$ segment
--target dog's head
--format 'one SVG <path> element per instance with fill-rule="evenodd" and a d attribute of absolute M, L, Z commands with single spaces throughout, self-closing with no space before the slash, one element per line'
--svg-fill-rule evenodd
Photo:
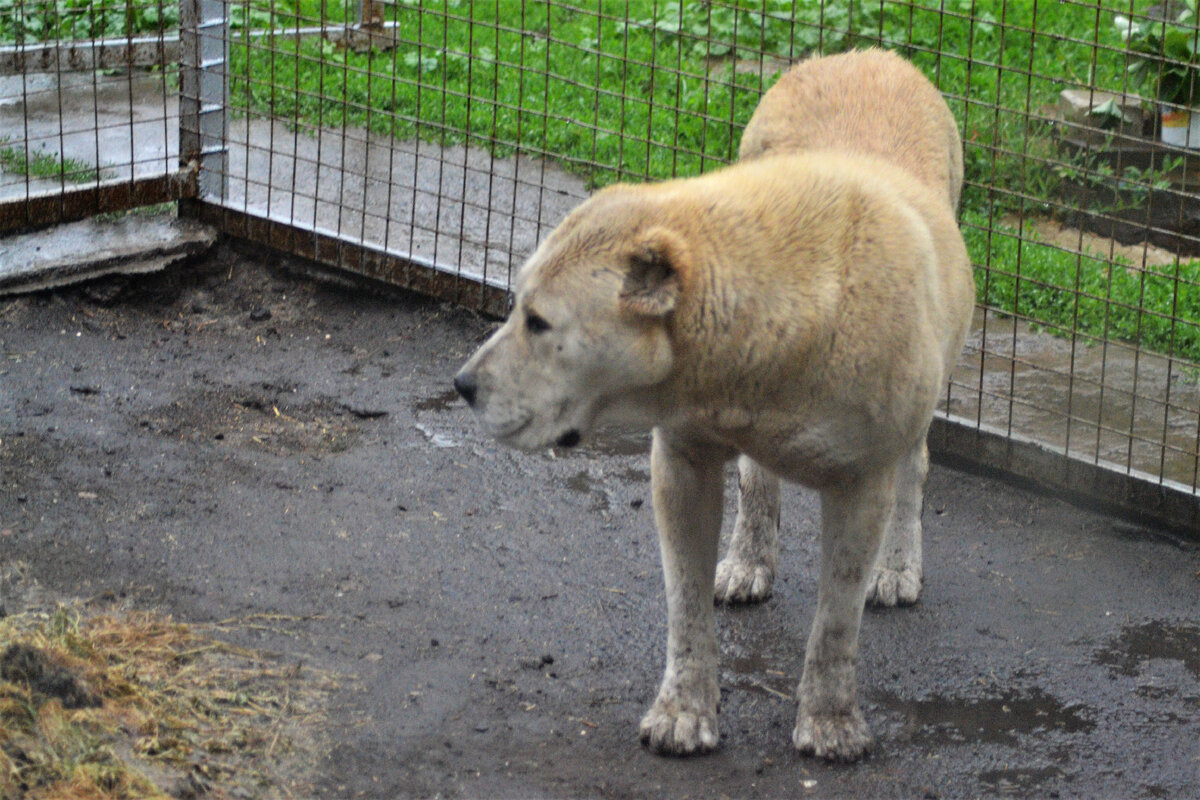
<path fill-rule="evenodd" d="M 656 218 L 653 209 L 633 188 L 613 186 L 580 206 L 547 238 L 519 272 L 513 310 L 506 323 L 470 358 L 454 378 L 454 386 L 476 413 L 486 432 L 506 444 L 523 449 L 575 445 L 599 422 L 653 422 L 653 388 L 668 378 L 674 366 L 671 338 L 672 319 L 680 300 L 687 249 L 684 239 Z"/>

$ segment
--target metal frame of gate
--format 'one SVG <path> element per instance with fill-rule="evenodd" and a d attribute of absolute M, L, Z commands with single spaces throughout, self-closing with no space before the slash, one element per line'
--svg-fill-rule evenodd
<path fill-rule="evenodd" d="M 58 180 L 24 181 L 24 186 L 6 186 L 0 197 L 0 234 L 83 219 L 94 215 L 196 197 L 198 165 L 186 159 L 178 168 L 173 168 L 163 159 L 157 169 L 147 169 L 133 163 L 119 165 L 129 173 L 107 178 L 98 168 L 94 179 L 73 181 L 66 174 Z M 130 70 L 141 67 L 158 67 L 179 61 L 179 39 L 177 35 L 162 34 L 113 40 L 79 41 L 0 46 L 0 76 L 26 76 L 36 73 L 52 76 L 60 83 L 65 75 L 93 73 L 103 70 Z M 95 133 L 98 151 L 100 131 L 68 131 L 60 121 L 57 133 L 51 132 L 48 138 L 62 139 L 79 133 Z M 39 90 L 26 90 L 18 100 L 26 104 Z M 172 123 L 164 101 L 161 121 L 165 127 Z"/>

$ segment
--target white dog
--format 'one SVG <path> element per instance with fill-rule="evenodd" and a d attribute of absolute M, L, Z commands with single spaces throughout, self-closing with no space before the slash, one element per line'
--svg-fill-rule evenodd
<path fill-rule="evenodd" d="M 822 560 L 817 611 L 805 658 L 794 743 L 802 751 L 833 760 L 857 760 L 871 741 L 855 695 L 858 631 L 868 594 L 886 603 L 914 602 L 920 586 L 920 507 L 927 462 L 925 439 L 934 407 L 960 351 L 974 303 L 972 273 L 954 215 L 962 173 L 957 133 L 945 104 L 920 73 L 896 56 L 870 51 L 800 64 L 766 95 L 745 134 L 742 163 L 705 176 L 650 185 L 609 187 L 582 204 L 547 238 L 519 272 L 513 315 L 455 376 L 455 385 L 491 436 L 523 449 L 576 445 L 600 422 L 653 429 L 652 482 L 668 599 L 668 659 L 657 699 L 640 724 L 642 739 L 656 752 L 685 754 L 709 751 L 717 746 L 718 664 L 713 598 L 751 601 L 769 595 L 777 560 L 778 475 L 820 490 L 822 509 Z M 724 464 L 739 455 L 742 474 L 739 515 L 727 557 L 717 568 Z"/>

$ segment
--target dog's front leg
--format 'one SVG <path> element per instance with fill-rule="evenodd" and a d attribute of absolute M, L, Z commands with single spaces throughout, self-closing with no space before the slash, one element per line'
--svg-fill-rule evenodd
<path fill-rule="evenodd" d="M 665 754 L 684 755 L 712 752 L 718 745 L 718 656 L 712 595 L 722 510 L 723 454 L 705 447 L 693 447 L 671 440 L 670 435 L 656 429 L 652 449 L 652 488 L 664 573 L 668 613 L 668 634 L 666 668 L 656 700 L 640 724 L 641 739 L 652 751 Z"/>
<path fill-rule="evenodd" d="M 829 760 L 855 761 L 869 749 L 871 736 L 858 704 L 856 671 L 859 633 L 868 583 L 895 500 L 894 468 L 882 473 L 856 479 L 851 484 L 822 490 L 821 567 L 817 609 L 807 647 L 803 676 L 798 690 L 799 708 L 793 737 L 795 746 L 802 752 Z"/>

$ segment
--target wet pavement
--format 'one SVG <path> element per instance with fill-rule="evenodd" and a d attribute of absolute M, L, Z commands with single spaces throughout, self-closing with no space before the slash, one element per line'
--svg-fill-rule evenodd
<path fill-rule="evenodd" d="M 189 621 L 252 618 L 239 641 L 353 677 L 329 713 L 330 756 L 320 765 L 322 797 L 1200 797 L 1200 552 L 1195 541 L 1099 514 L 985 476 L 935 466 L 927 486 L 926 593 L 914 609 L 867 612 L 862 637 L 861 692 L 877 748 L 861 765 L 828 767 L 793 753 L 794 691 L 815 599 L 817 503 L 811 494 L 792 487 L 785 492 L 783 550 L 775 596 L 759 607 L 720 610 L 722 707 L 720 751 L 689 761 L 651 756 L 637 742 L 637 722 L 654 695 L 663 660 L 665 609 L 649 495 L 646 438 L 611 434 L 576 452 L 521 455 L 485 440 L 447 382 L 493 324 L 466 312 L 404 295 L 324 287 L 225 245 L 203 262 L 115 284 L 0 301 L 0 567 L 23 563 L 46 590 L 70 596 L 115 591 Z M 7 586 L 9 609 L 23 603 L 19 588 Z"/>
<path fill-rule="evenodd" d="M 1176 485 L 1184 492 L 1193 493 L 1200 476 L 1196 442 L 1200 431 L 1200 388 L 1195 367 L 1187 362 L 1140 350 L 1124 342 L 1065 338 L 1040 331 L 1037 326 L 996 313 L 978 310 L 955 376 L 949 411 L 970 426 L 977 420 L 1002 432 L 1027 437 L 1088 464 L 1102 463 L 1118 473 L 1139 472 L 1143 481 Z"/>
<path fill-rule="evenodd" d="M 75 167 L 97 166 L 99 180 L 117 179 L 132 180 L 175 171 L 178 167 L 178 112 L 177 81 L 160 73 L 107 71 L 95 72 L 34 73 L 0 77 L 0 146 L 24 148 L 29 154 L 69 160 Z M 34 178 L 0 169 L 0 201 L 23 197 L 28 194 L 64 188 L 62 177 Z M 68 176 L 64 186 L 69 188 L 85 185 Z"/>

